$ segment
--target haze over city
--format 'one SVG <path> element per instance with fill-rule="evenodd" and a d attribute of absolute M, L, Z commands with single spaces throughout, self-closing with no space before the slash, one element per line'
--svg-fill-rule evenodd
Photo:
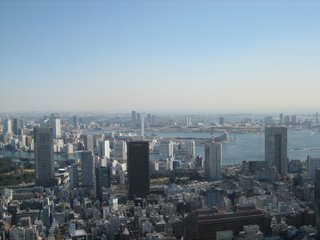
<path fill-rule="evenodd" d="M 168 112 L 316 112 L 320 108 L 317 97 L 320 87 L 320 71 L 319 67 L 320 55 L 320 3 L 315 1 L 185 1 L 106 1 L 44 1 L 0 1 L 0 82 L 1 86 L 0 111 L 93 111 L 116 112 L 133 110 Z"/>

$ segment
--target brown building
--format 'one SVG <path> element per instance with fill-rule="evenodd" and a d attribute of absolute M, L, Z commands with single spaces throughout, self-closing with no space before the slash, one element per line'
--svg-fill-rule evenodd
<path fill-rule="evenodd" d="M 217 240 L 217 235 L 224 231 L 232 230 L 233 234 L 237 235 L 242 230 L 244 225 L 249 225 L 256 224 L 260 226 L 261 231 L 264 231 L 266 228 L 266 217 L 265 213 L 261 210 L 257 209 L 252 205 L 248 206 L 237 206 L 235 210 L 227 213 L 223 210 L 211 209 L 202 210 L 198 210 L 194 211 L 187 216 L 184 220 L 184 240 Z"/>

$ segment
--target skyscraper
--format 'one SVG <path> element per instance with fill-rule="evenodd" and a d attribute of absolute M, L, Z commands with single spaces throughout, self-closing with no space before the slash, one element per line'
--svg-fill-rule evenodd
<path fill-rule="evenodd" d="M 103 191 L 104 188 L 109 188 L 110 186 L 110 167 L 108 166 L 106 167 L 98 167 L 95 169 L 96 185 L 96 195 L 99 200 L 102 201 Z"/>
<path fill-rule="evenodd" d="M 48 187 L 54 186 L 55 182 L 54 173 L 54 162 L 53 139 L 53 128 L 40 128 L 36 127 L 34 130 L 34 151 L 35 155 L 36 173 L 36 184 L 41 186 Z"/>
<path fill-rule="evenodd" d="M 275 166 L 279 174 L 283 176 L 287 174 L 287 128 L 285 127 L 266 127 L 265 130 L 265 160 L 268 161 L 271 166 Z"/>
<path fill-rule="evenodd" d="M 73 189 L 78 187 L 78 165 L 75 163 L 69 166 L 68 167 L 69 176 L 70 182 L 70 189 Z"/>
<path fill-rule="evenodd" d="M 53 128 L 54 138 L 61 138 L 61 122 L 60 115 L 57 113 L 52 113 L 50 116 L 50 126 Z"/>
<path fill-rule="evenodd" d="M 128 174 L 128 199 L 135 199 L 133 198 L 138 197 L 145 198 L 149 193 L 149 143 L 146 141 L 132 141 L 128 143 L 128 158 L 127 156 L 128 162 L 127 161 L 128 166 L 127 168 Z"/>
<path fill-rule="evenodd" d="M 279 124 L 282 125 L 283 123 L 283 113 L 280 113 L 279 118 Z"/>
<path fill-rule="evenodd" d="M 131 118 L 133 126 L 135 126 L 135 125 L 137 121 L 137 115 L 136 111 L 132 111 L 131 116 Z"/>
<path fill-rule="evenodd" d="M 13 118 L 13 132 L 15 135 L 19 135 L 20 133 L 21 126 L 21 122 L 19 118 Z"/>
<path fill-rule="evenodd" d="M 195 143 L 192 139 L 192 141 L 188 141 L 186 144 L 186 148 L 187 160 L 191 160 L 195 155 Z"/>
<path fill-rule="evenodd" d="M 80 159 L 82 174 L 82 186 L 85 187 L 93 188 L 94 186 L 94 160 L 92 151 L 81 151 L 80 154 Z"/>
<path fill-rule="evenodd" d="M 212 180 L 216 180 L 221 178 L 221 174 L 222 156 L 222 144 L 213 142 L 211 142 L 206 144 L 205 149 L 205 174 L 207 179 Z"/>
<path fill-rule="evenodd" d="M 170 157 L 173 157 L 174 153 L 173 148 L 174 150 L 173 142 L 171 141 L 162 141 L 159 146 L 159 155 L 160 159 L 165 160 L 166 160 Z"/>
<path fill-rule="evenodd" d="M 12 123 L 11 119 L 5 119 L 4 122 L 4 133 L 11 134 L 12 134 Z"/>
<path fill-rule="evenodd" d="M 315 208 L 316 222 L 316 226 L 319 234 L 320 230 L 320 169 L 316 169 L 315 172 L 314 190 L 314 198 Z"/>

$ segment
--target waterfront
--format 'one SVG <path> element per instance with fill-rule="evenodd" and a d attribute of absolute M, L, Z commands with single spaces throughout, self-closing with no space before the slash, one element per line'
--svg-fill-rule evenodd
<path fill-rule="evenodd" d="M 223 144 L 223 164 L 227 165 L 236 163 L 240 163 L 244 160 L 264 160 L 264 132 L 260 133 L 247 133 L 228 136 L 233 140 Z M 295 159 L 305 161 L 308 155 L 312 157 L 320 157 L 320 131 L 304 130 L 288 130 L 288 156 L 290 160 Z M 156 137 L 171 138 L 211 138 L 211 134 L 204 132 L 158 132 Z M 0 156 L 9 157 L 15 159 L 33 159 L 35 154 L 28 152 L 16 152 L 0 151 Z M 55 154 L 55 160 L 60 161 L 77 158 L 76 154 L 72 155 Z M 204 148 L 203 144 L 196 144 L 196 154 L 199 155 L 204 156 Z M 146 135 L 151 137 L 153 133 L 146 131 Z"/>

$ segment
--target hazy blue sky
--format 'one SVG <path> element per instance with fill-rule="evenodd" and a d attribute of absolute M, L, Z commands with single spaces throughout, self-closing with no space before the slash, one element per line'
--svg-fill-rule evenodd
<path fill-rule="evenodd" d="M 151 1 L 59 1 L 0 1 L 0 111 L 66 111 L 71 110 L 115 112 L 135 110 L 144 111 L 222 112 L 311 112 L 320 110 L 320 1 L 314 1 Z"/>

